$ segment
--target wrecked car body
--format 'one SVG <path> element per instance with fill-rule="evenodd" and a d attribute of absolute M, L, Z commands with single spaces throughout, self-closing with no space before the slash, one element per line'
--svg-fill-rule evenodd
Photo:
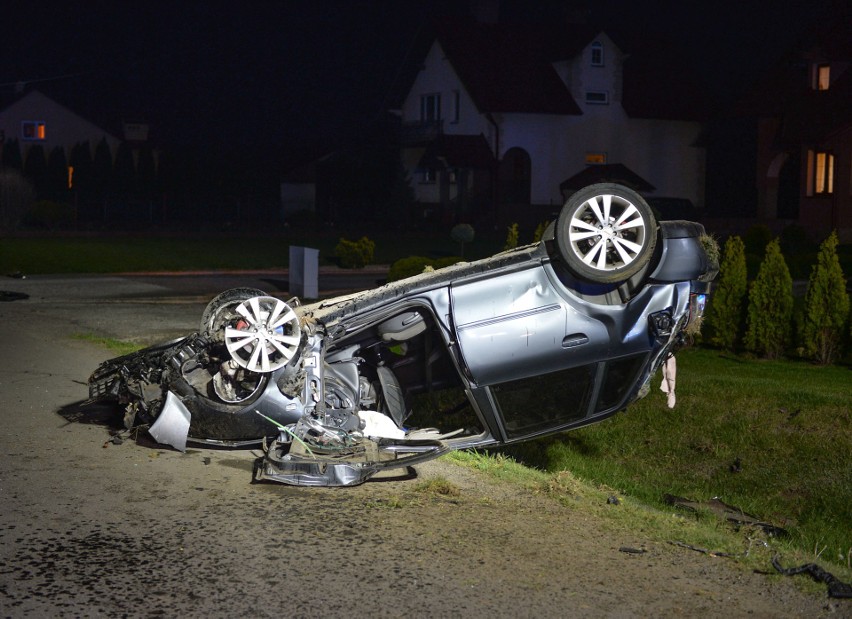
<path fill-rule="evenodd" d="M 126 427 L 146 426 L 157 441 L 183 450 L 188 443 L 237 447 L 263 445 L 265 455 L 257 462 L 255 477 L 294 485 L 341 486 L 360 484 L 384 469 L 414 465 L 453 450 L 517 442 L 594 423 L 609 417 L 648 392 L 651 377 L 684 338 L 685 331 L 700 320 L 709 286 L 719 267 L 704 249 L 702 225 L 690 222 L 656 222 L 644 199 L 630 189 L 603 183 L 586 188 L 571 197 L 539 243 L 388 284 L 375 289 L 303 305 L 248 288 L 225 291 L 208 304 L 196 334 L 102 363 L 89 380 L 90 401 L 115 401 L 124 406 Z"/>

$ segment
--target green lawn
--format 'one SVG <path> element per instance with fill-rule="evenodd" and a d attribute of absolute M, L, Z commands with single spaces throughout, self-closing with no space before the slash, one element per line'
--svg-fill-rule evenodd
<path fill-rule="evenodd" d="M 342 236 L 354 241 L 361 237 L 328 234 L 311 239 L 294 231 L 290 235 L 170 238 L 137 236 L 123 236 L 110 238 L 92 237 L 48 237 L 36 238 L 18 237 L 0 239 L 0 275 L 19 271 L 28 274 L 97 273 L 217 269 L 267 269 L 287 267 L 290 244 L 320 248 L 320 264 L 334 263 L 335 247 Z M 460 247 L 446 235 L 409 233 L 405 234 L 382 234 L 370 238 L 376 242 L 374 263 L 389 264 L 400 258 L 415 255 L 459 255 Z M 465 249 L 465 258 L 472 259 L 485 257 L 500 250 L 505 239 L 496 234 L 480 236 Z"/>
<path fill-rule="evenodd" d="M 653 505 L 662 506 L 665 493 L 701 500 L 717 497 L 753 515 L 787 529 L 795 546 L 820 554 L 827 560 L 847 564 L 852 547 L 852 377 L 847 367 L 820 367 L 801 362 L 745 360 L 711 351 L 694 349 L 678 354 L 677 407 L 667 410 L 657 376 L 650 395 L 614 418 L 588 428 L 513 447 L 507 453 L 527 464 L 550 472 L 569 470 L 580 478 L 604 484 Z"/>

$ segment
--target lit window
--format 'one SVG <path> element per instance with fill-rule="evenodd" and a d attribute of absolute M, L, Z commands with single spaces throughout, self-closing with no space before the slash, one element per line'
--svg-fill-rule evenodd
<path fill-rule="evenodd" d="M 820 64 L 815 67 L 815 82 L 814 86 L 816 90 L 824 91 L 829 89 L 830 81 L 830 64 Z"/>
<path fill-rule="evenodd" d="M 585 94 L 585 102 L 588 104 L 604 105 L 608 104 L 608 92 L 604 91 L 587 91 Z"/>
<path fill-rule="evenodd" d="M 808 195 L 828 195 L 833 194 L 834 170 L 834 156 L 832 153 L 809 150 L 807 159 L 808 171 Z"/>
<path fill-rule="evenodd" d="M 72 166 L 68 166 L 67 169 L 67 187 L 68 189 L 72 189 L 74 185 L 73 184 L 74 167 Z"/>
<path fill-rule="evenodd" d="M 604 66 L 604 53 L 603 46 L 600 42 L 596 41 L 591 44 L 591 66 Z"/>
<path fill-rule="evenodd" d="M 46 135 L 46 126 L 44 121 L 22 121 L 21 125 L 22 131 L 22 140 L 40 141 L 45 139 Z"/>
<path fill-rule="evenodd" d="M 440 94 L 429 94 L 421 96 L 421 121 L 426 122 L 437 121 L 441 119 L 441 107 Z"/>
<path fill-rule="evenodd" d="M 591 165 L 601 165 L 606 164 L 606 160 L 607 158 L 606 153 L 595 152 L 595 153 L 589 152 L 585 154 L 585 163 Z"/>

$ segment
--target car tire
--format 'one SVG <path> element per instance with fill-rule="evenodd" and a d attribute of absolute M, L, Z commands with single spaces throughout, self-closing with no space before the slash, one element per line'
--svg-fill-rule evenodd
<path fill-rule="evenodd" d="M 578 278 L 592 283 L 609 284 L 626 281 L 644 268 L 651 258 L 657 242 L 658 228 L 654 215 L 645 200 L 634 190 L 617 184 L 603 183 L 589 186 L 573 194 L 563 207 L 557 219 L 555 229 L 555 239 L 560 258 L 568 269 Z"/>
<path fill-rule="evenodd" d="M 227 322 L 234 317 L 235 308 L 245 301 L 254 297 L 264 297 L 268 294 L 261 290 L 247 287 L 226 290 L 215 297 L 208 303 L 202 315 L 199 329 L 199 333 L 211 341 L 224 343 L 224 327 Z"/>

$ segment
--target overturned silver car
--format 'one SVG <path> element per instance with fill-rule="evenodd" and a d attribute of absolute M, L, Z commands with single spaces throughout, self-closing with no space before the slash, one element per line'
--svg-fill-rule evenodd
<path fill-rule="evenodd" d="M 146 426 L 155 440 L 183 450 L 188 442 L 236 447 L 263 444 L 265 455 L 255 466 L 255 478 L 308 486 L 342 486 L 360 484 L 382 469 L 407 466 L 459 449 L 511 443 L 583 426 L 606 419 L 646 393 L 652 376 L 683 339 L 686 329 L 700 320 L 709 286 L 719 267 L 706 249 L 703 226 L 682 220 L 657 223 L 645 201 L 632 190 L 608 183 L 585 188 L 571 197 L 539 243 L 399 281 L 371 290 L 305 305 L 247 288 L 225 291 L 208 304 L 196 334 L 102 363 L 89 380 L 90 401 L 115 401 L 124 406 L 126 427 Z"/>

